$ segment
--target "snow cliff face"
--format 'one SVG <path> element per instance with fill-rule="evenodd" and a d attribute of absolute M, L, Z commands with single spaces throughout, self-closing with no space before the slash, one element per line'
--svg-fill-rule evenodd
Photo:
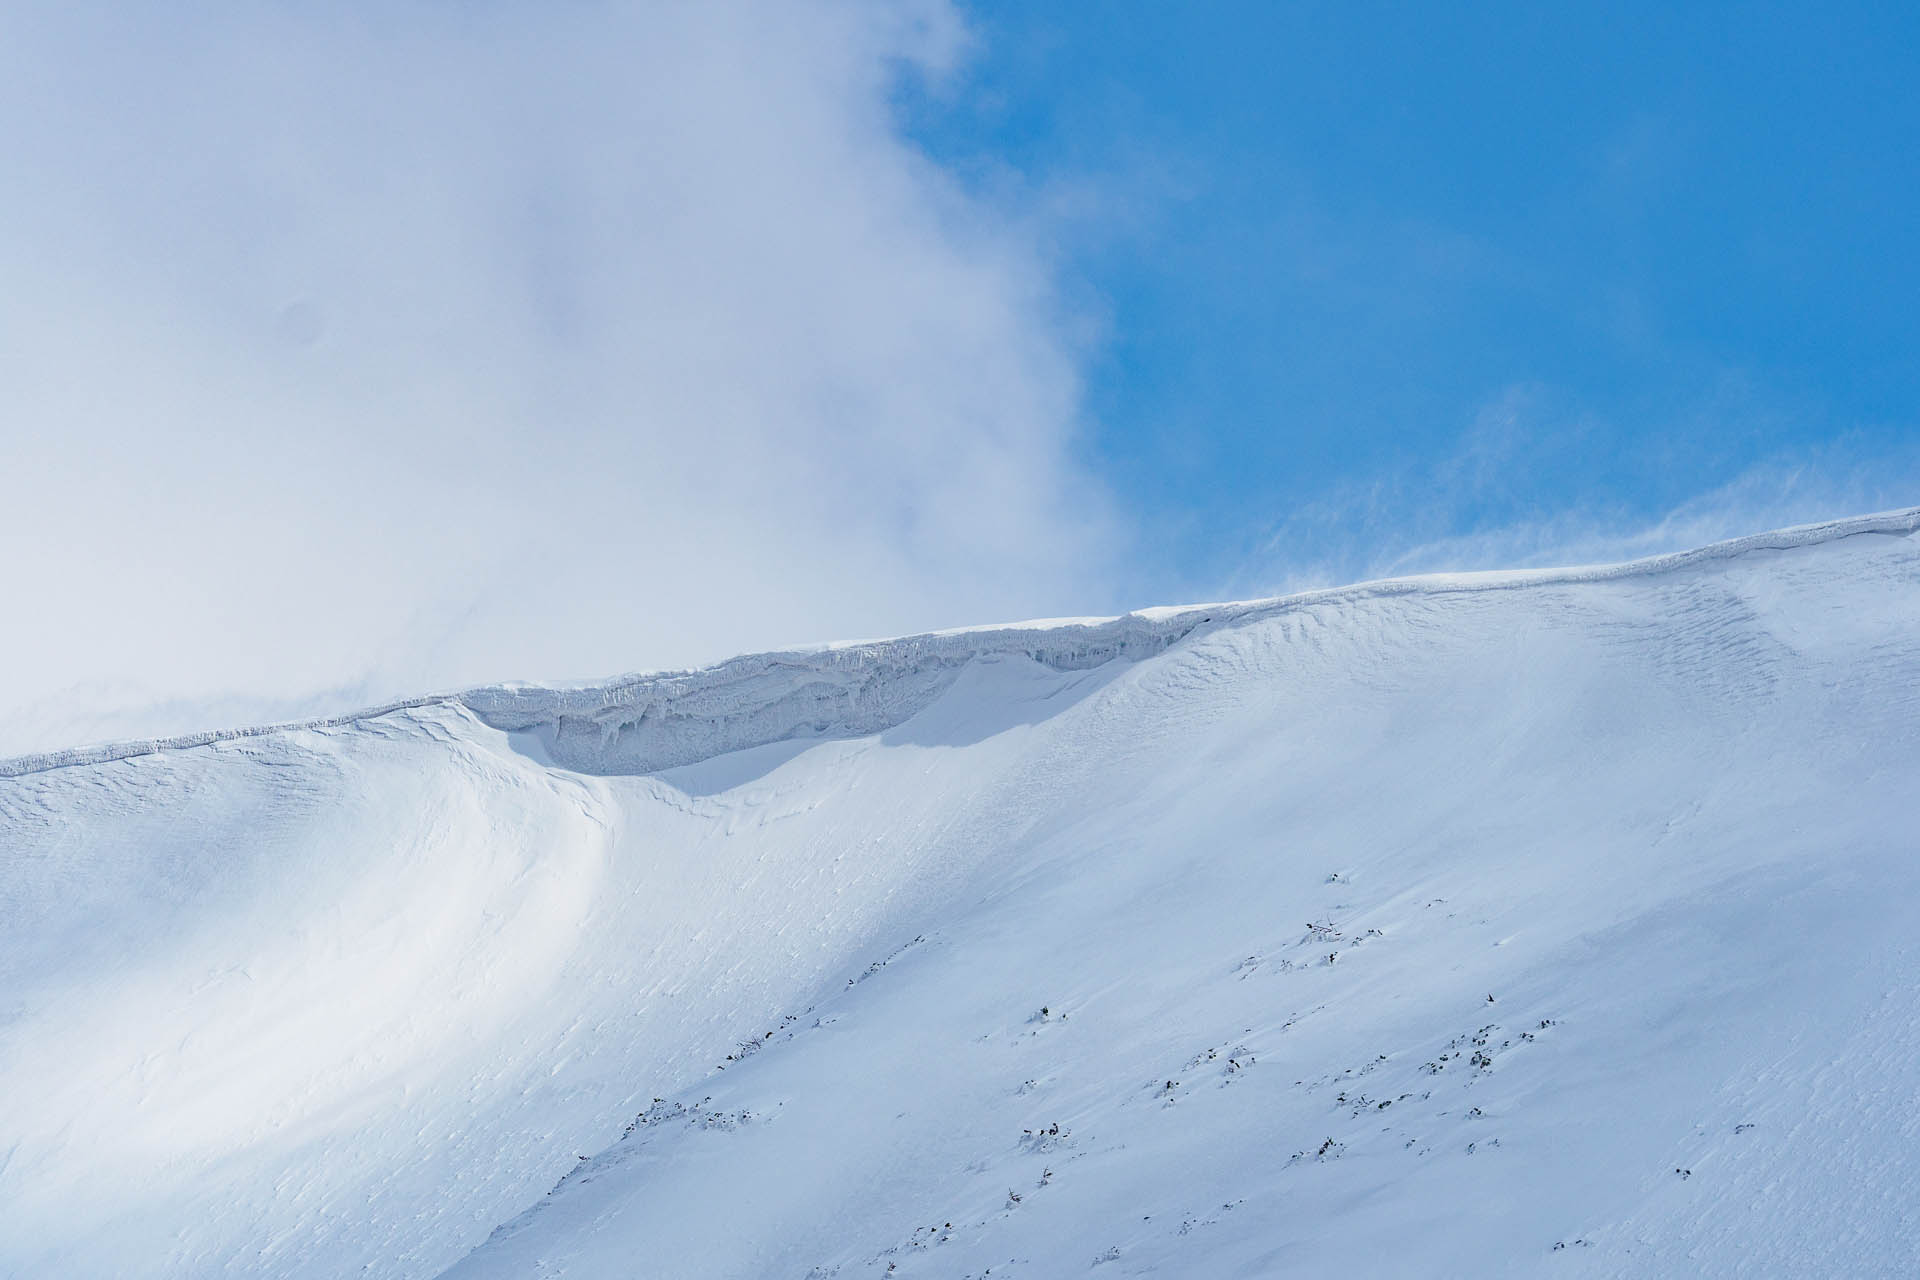
<path fill-rule="evenodd" d="M 1920 1095 L 1920 822 L 1920 511 L 1783 533 L 1619 569 L 1413 580 L 1270 601 L 773 655 L 587 689 L 491 688 L 303 727 L 89 749 L 0 766 L 0 1275 L 933 1276 L 1112 1274 L 1908 1274 L 1920 1259 L 1910 1099 Z"/>

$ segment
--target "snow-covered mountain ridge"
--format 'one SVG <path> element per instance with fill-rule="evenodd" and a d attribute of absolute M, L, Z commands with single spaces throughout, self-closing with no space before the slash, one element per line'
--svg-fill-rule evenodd
<path fill-rule="evenodd" d="M 878 732 L 903 721 L 938 696 L 968 661 L 1016 654 L 1062 671 L 1151 656 L 1208 624 L 1230 625 L 1346 598 L 1469 590 L 1478 591 L 1656 575 L 1757 551 L 1784 550 L 1866 534 L 1909 535 L 1920 528 L 1920 506 L 1750 535 L 1683 552 L 1609 565 L 1534 570 L 1436 574 L 1382 580 L 1258 600 L 1148 609 L 1113 618 L 1046 620 L 749 655 L 697 670 L 643 673 L 583 686 L 501 684 L 405 699 L 337 716 L 77 747 L 0 759 L 0 778 L 294 730 L 340 727 L 415 708 L 461 704 L 495 729 L 533 732 L 567 768 L 594 773 L 648 773 L 729 752 L 800 737 L 843 737 Z"/>
<path fill-rule="evenodd" d="M 1776 533 L 1626 567 L 1404 580 L 1269 601 L 832 647 L 575 689 L 494 687 L 322 723 L 10 761 L 0 799 L 0 1276 L 791 1276 L 1912 1274 L 1920 1257 L 1920 1119 L 1920 823 L 1920 510 Z"/>

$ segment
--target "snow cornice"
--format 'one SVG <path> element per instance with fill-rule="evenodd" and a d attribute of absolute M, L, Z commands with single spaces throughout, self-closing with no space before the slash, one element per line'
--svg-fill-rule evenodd
<path fill-rule="evenodd" d="M 1266 599 L 1144 610 L 1112 618 L 1003 625 L 740 656 L 706 668 L 630 675 L 595 684 L 568 686 L 502 684 L 404 699 L 337 716 L 72 748 L 0 759 L 0 778 L 295 731 L 337 728 L 415 708 L 459 705 L 496 730 L 535 733 L 556 763 L 585 772 L 636 774 L 687 764 L 724 753 L 784 740 L 862 736 L 898 725 L 939 696 L 967 663 L 979 658 L 1021 657 L 1062 670 L 1088 669 L 1119 659 L 1134 661 L 1157 654 L 1205 627 L 1240 624 L 1318 603 L 1399 595 L 1501 590 L 1654 576 L 1764 551 L 1785 551 L 1867 534 L 1909 536 L 1920 530 L 1920 506 L 1750 535 L 1686 551 L 1600 566 L 1436 574 L 1387 579 Z"/>

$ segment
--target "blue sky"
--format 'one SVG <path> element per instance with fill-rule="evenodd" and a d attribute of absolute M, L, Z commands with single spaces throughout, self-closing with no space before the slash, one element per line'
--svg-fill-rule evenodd
<path fill-rule="evenodd" d="M 968 0 L 978 45 L 959 83 L 905 100 L 912 137 L 974 184 L 1057 209 L 1065 290 L 1105 326 L 1088 365 L 1090 450 L 1174 575 L 1252 590 L 1302 572 L 1359 572 L 1425 541 L 1440 564 L 1472 550 L 1450 539 L 1492 529 L 1517 532 L 1484 548 L 1552 556 L 1560 538 L 1526 539 L 1536 524 L 1607 541 L 1655 523 L 1703 495 L 1729 490 L 1724 523 L 1816 517 L 1824 503 L 1919 501 L 1920 255 L 1914 237 L 1920 167 L 1919 10 L 1906 6 L 1199 4 L 1034 5 Z"/>
<path fill-rule="evenodd" d="M 1899 8 L 1433 6 L 836 0 L 394 6 L 381 1 L 102 9 L 26 0 L 0 11 L 0 588 L 28 624 L 0 630 L 0 752 L 345 710 L 430 689 L 689 666 L 787 645 L 1276 592 L 1394 573 L 1626 558 L 1771 527 L 1920 502 L 1913 216 L 1920 110 L 1909 74 L 1920 19 Z"/>

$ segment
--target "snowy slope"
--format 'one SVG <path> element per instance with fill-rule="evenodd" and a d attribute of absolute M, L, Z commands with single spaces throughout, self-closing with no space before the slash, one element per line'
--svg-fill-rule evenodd
<path fill-rule="evenodd" d="M 586 689 L 492 688 L 307 727 L 90 749 L 0 767 L 0 1275 L 649 1276 L 1473 1275 L 1896 1275 L 1920 1271 L 1920 821 L 1920 510 L 1765 536 L 1633 567 L 1405 580 L 1281 600 L 789 653 Z"/>

